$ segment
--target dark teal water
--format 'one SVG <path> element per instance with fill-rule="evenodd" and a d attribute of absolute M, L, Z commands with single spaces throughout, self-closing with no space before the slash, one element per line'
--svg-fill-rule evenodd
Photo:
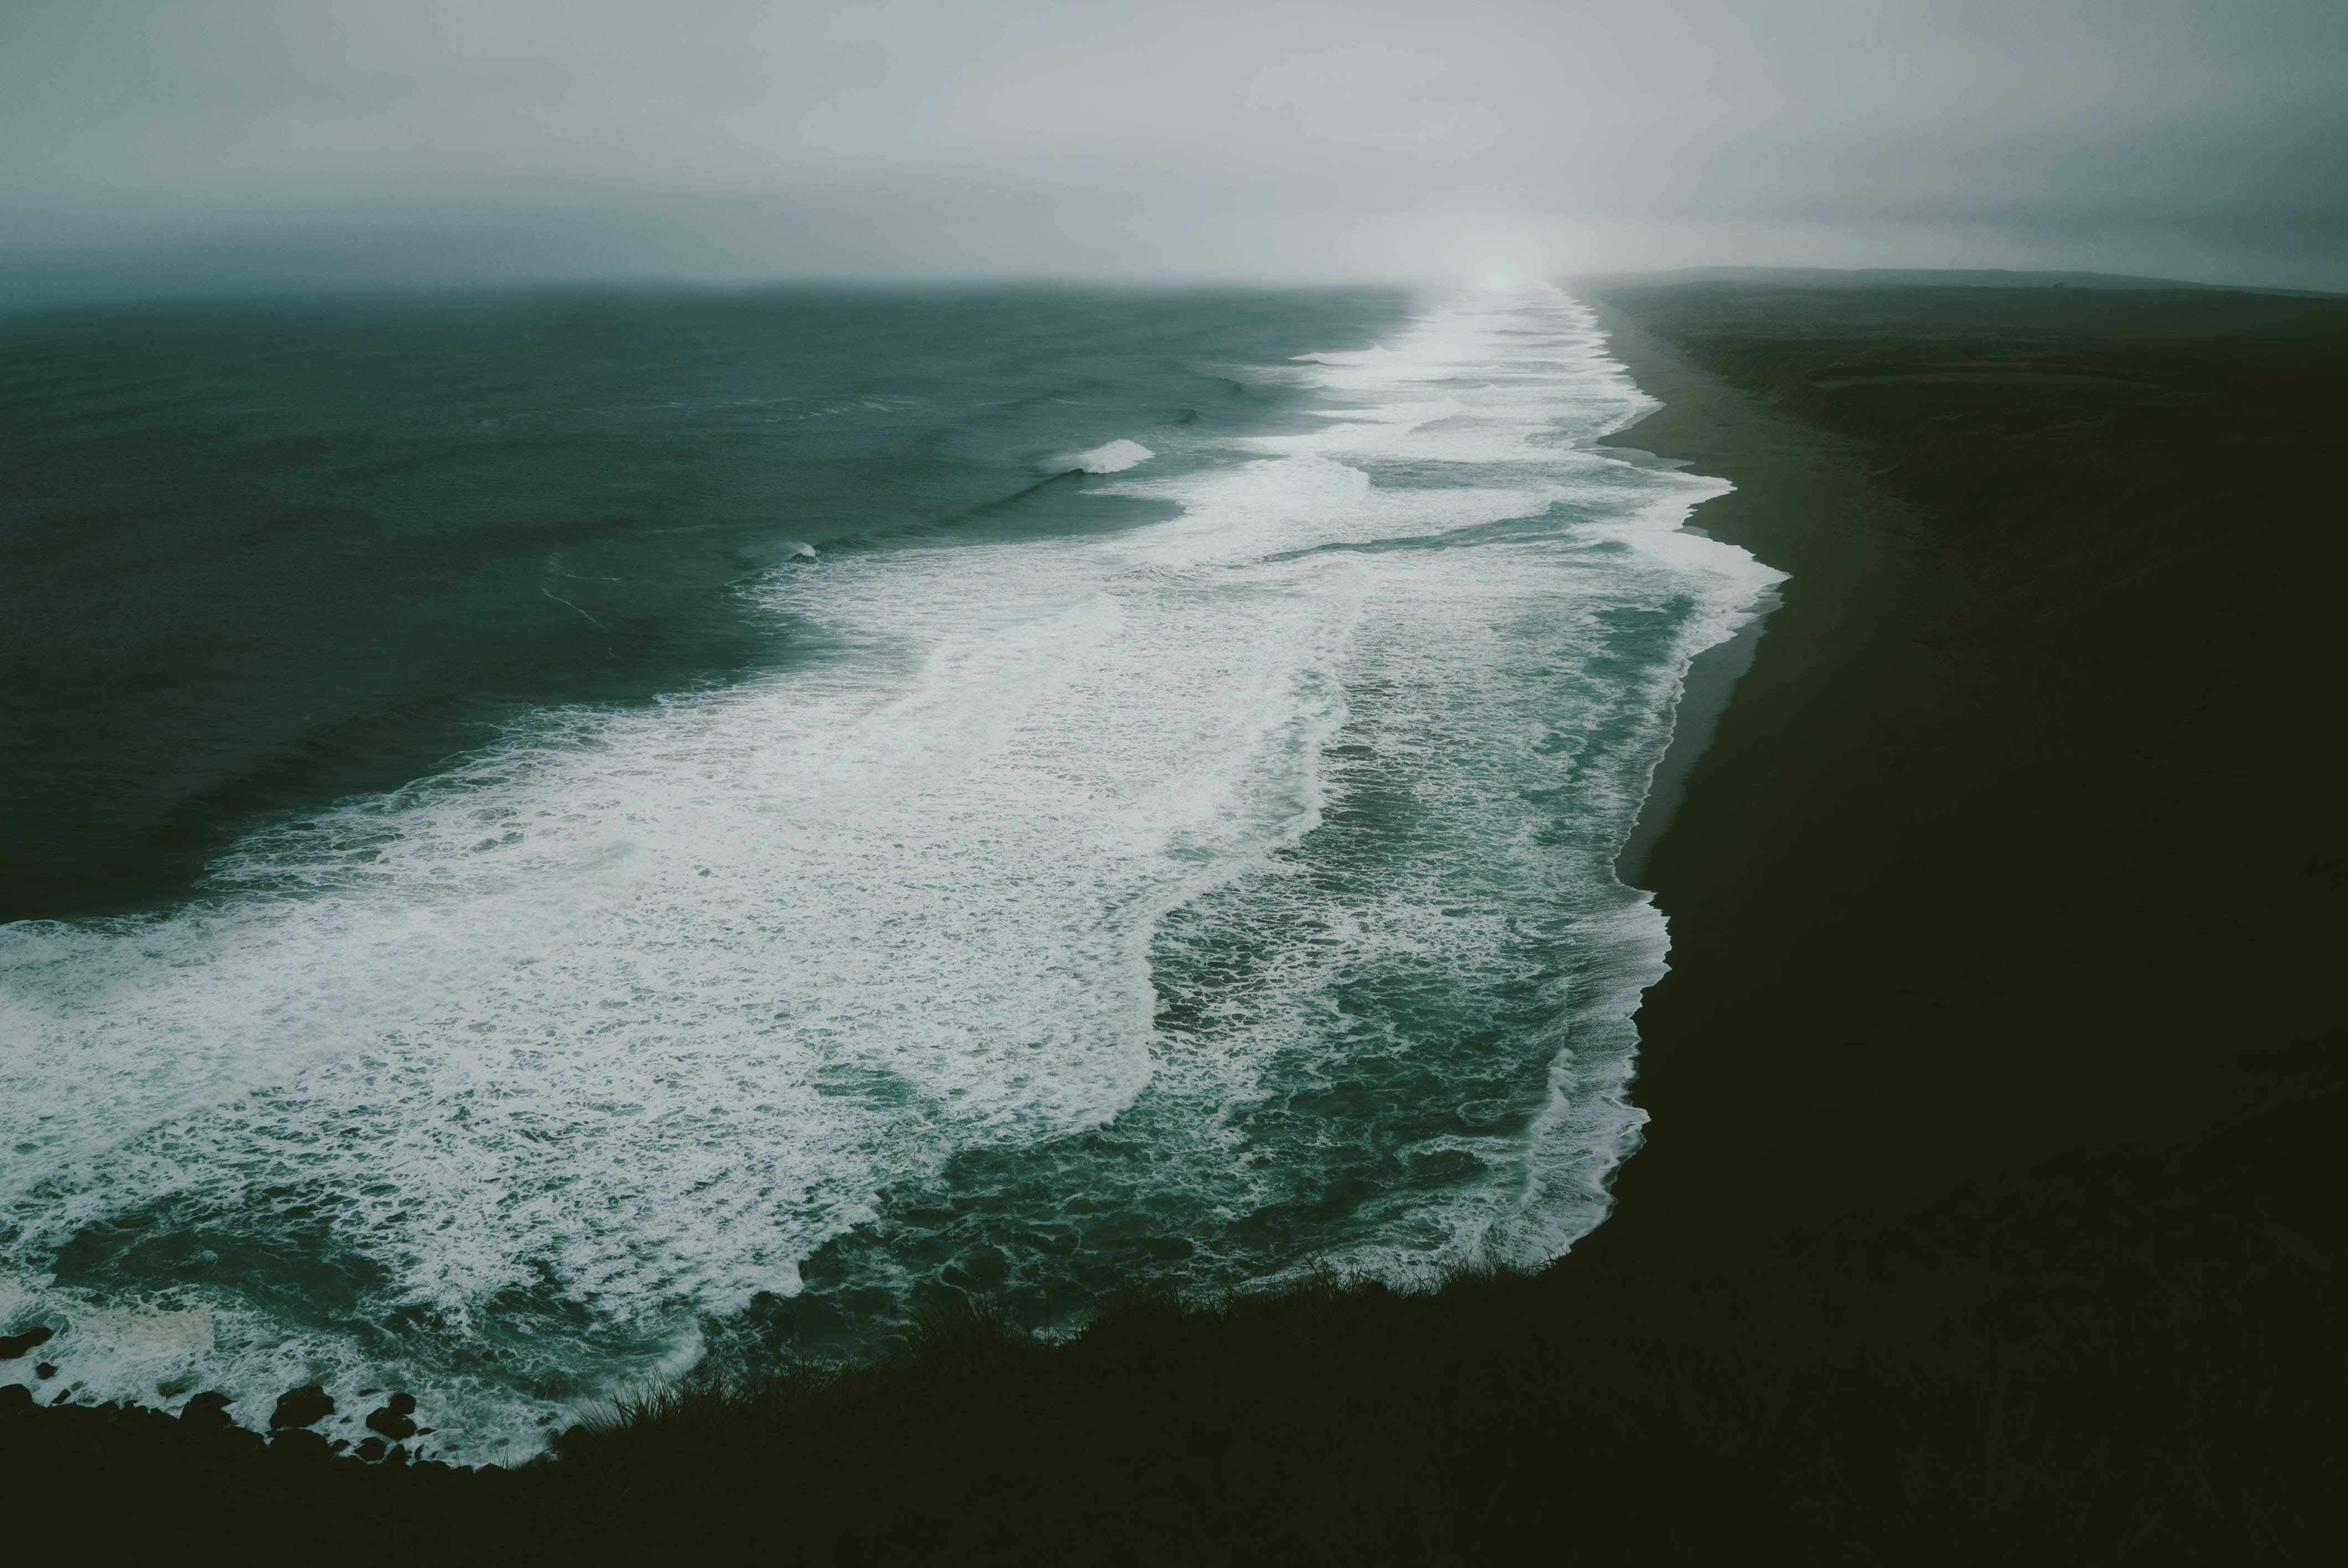
<path fill-rule="evenodd" d="M 532 705 L 642 700 L 789 661 L 798 651 L 740 594 L 791 547 L 1115 526 L 1165 510 L 1048 478 L 1055 456 L 1158 429 L 1232 433 L 1276 414 L 1282 391 L 1221 373 L 1317 346 L 1362 341 L 1401 316 L 1404 301 L 1383 294 L 1127 295 L 989 291 L 952 294 L 619 295 L 151 309 L 0 322 L 0 656 L 16 675 L 0 692 L 12 764 L 0 776 L 0 919 L 112 914 L 179 897 L 254 818 L 407 783 Z"/>
<path fill-rule="evenodd" d="M 1130 1284 L 1232 1289 L 1323 1266 L 1399 1275 L 1466 1259 L 1545 1260 L 1603 1218 L 1609 1173 L 1638 1142 L 1631 1012 L 1664 960 L 1662 918 L 1613 869 L 1666 743 L 1688 660 L 1733 633 L 1774 574 L 1677 526 L 1714 482 L 1618 461 L 1591 445 L 1642 406 L 1578 304 L 1536 285 L 1424 300 L 1346 292 L 607 295 L 120 312 L 0 326 L 0 624 L 7 640 L 0 1040 L 0 1320 L 51 1322 L 59 1387 L 88 1399 L 408 1386 L 450 1454 L 511 1454 L 586 1400 L 689 1368 L 873 1354 L 936 1294 L 976 1290 L 1049 1332 Z"/>

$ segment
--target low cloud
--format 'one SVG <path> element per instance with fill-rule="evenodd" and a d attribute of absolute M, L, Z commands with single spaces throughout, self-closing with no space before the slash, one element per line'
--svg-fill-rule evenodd
<path fill-rule="evenodd" d="M 18 296 L 536 281 L 1058 277 L 1171 281 L 1413 279 L 1467 270 L 1556 271 L 1726 262 L 2091 267 L 2296 286 L 2348 286 L 2348 8 L 2330 4 L 2082 4 L 1247 5 L 485 5 L 82 4 L 0 9 L 0 290 Z"/>

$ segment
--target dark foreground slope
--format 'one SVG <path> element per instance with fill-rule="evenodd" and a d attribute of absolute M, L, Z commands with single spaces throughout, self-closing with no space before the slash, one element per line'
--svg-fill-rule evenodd
<path fill-rule="evenodd" d="M 786 1554 L 1148 1556 L 1169 1551 L 1442 1553 L 1698 1541 L 1886 1556 L 2117 1554 L 2216 1529 L 2232 1542 L 2284 1522 L 2315 1484 L 2298 1420 L 2315 1391 L 2313 1164 L 2330 1091 L 2326 1020 L 2308 1006 L 2329 897 L 2330 607 L 2348 403 L 2348 302 L 2149 291 L 1789 288 L 1715 283 L 1603 291 L 1619 352 L 1668 407 L 1621 439 L 1737 481 L 1698 521 L 1794 574 L 1755 661 L 1643 872 L 1673 919 L 1673 968 L 1642 1015 L 1651 1144 L 1623 1173 L 1617 1217 L 1564 1264 L 1535 1278 L 1468 1278 L 1416 1297 L 1333 1286 L 1216 1308 L 1137 1300 L 1067 1347 L 1040 1348 L 980 1314 L 930 1323 L 891 1364 L 729 1397 L 688 1392 L 516 1473 L 363 1467 L 140 1412 L 0 1410 L 13 1529 L 62 1528 L 95 1546 L 176 1533 L 296 1544 L 388 1537 L 436 1551 L 673 1547 L 709 1532 Z"/>

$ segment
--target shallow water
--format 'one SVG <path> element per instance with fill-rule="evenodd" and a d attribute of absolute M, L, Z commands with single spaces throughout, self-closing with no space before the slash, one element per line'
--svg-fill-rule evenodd
<path fill-rule="evenodd" d="M 138 323 L 53 323 L 10 344 L 13 382 L 78 384 L 53 434 L 48 500 L 12 506 L 10 539 L 68 588 L 121 559 L 163 600 L 180 590 L 141 555 L 60 543 L 99 466 L 71 457 L 76 421 L 209 419 L 199 384 L 238 386 L 242 477 L 203 494 L 201 541 L 178 538 L 168 457 L 106 481 L 139 548 L 205 561 L 211 599 L 166 622 L 269 619 L 226 671 L 172 666 L 169 634 L 108 630 L 98 653 L 152 682 L 159 736 L 98 676 L 34 742 L 118 790 L 79 815 L 20 794 L 11 820 L 80 823 L 25 879 L 35 918 L 0 928 L 0 1018 L 6 1050 L 0 1317 L 55 1321 L 60 1378 L 96 1399 L 217 1386 L 255 1400 L 297 1382 L 409 1387 L 458 1458 L 512 1452 L 581 1400 L 692 1366 L 873 1351 L 929 1291 L 982 1288 L 1046 1329 L 1137 1278 L 1232 1286 L 1327 1264 L 1402 1273 L 1468 1257 L 1546 1260 L 1603 1218 L 1607 1173 L 1637 1143 L 1630 1010 L 1663 967 L 1663 920 L 1612 868 L 1665 744 L 1687 661 L 1732 633 L 1776 574 L 1678 525 L 1718 485 L 1591 448 L 1643 405 L 1571 300 L 1529 286 L 1422 301 L 1338 294 L 806 296 L 419 306 L 393 325 L 242 320 L 163 323 L 137 375 L 109 358 Z M 320 451 L 366 413 L 381 457 Z M 285 513 L 243 528 L 239 507 L 283 490 Z"/>

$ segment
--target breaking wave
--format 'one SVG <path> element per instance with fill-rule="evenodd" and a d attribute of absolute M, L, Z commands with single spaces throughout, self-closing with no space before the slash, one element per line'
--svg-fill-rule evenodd
<path fill-rule="evenodd" d="M 413 1389 L 454 1451 L 494 1458 L 588 1398 L 703 1357 L 870 1347 L 925 1288 L 983 1287 L 1046 1326 L 1137 1276 L 1236 1286 L 1332 1260 L 1391 1271 L 1468 1256 L 1538 1262 L 1602 1219 L 1608 1173 L 1636 1143 L 1632 1009 L 1663 966 L 1663 921 L 1612 868 L 1664 746 L 1687 661 L 1731 633 L 1777 574 L 1678 525 L 1719 483 L 1625 463 L 1590 446 L 1643 406 L 1578 303 L 1530 287 L 1447 301 L 1375 351 L 1312 354 L 1290 366 L 1323 406 L 1303 433 L 1102 446 L 1068 461 L 1136 496 L 1179 508 L 1171 520 L 1090 534 L 808 553 L 757 587 L 767 610 L 833 650 L 803 667 L 636 708 L 547 710 L 449 772 L 248 836 L 196 902 L 156 917 L 0 927 L 0 1030 L 8 1047 L 0 1314 L 72 1322 L 74 1378 L 94 1398 L 217 1386 L 253 1400 L 306 1380 Z M 293 1301 L 273 1286 L 294 1256 L 322 1280 Z M 124 1299 L 138 1256 L 179 1284 Z"/>

